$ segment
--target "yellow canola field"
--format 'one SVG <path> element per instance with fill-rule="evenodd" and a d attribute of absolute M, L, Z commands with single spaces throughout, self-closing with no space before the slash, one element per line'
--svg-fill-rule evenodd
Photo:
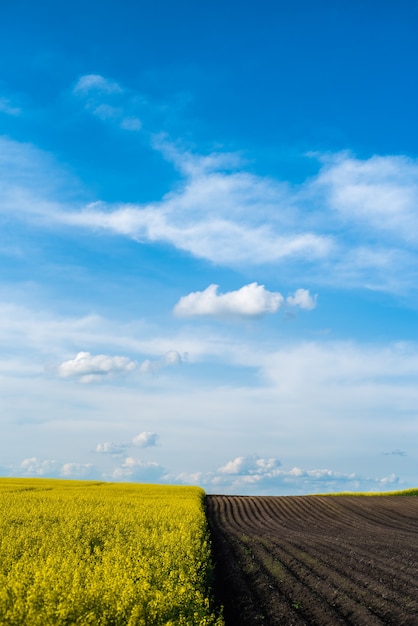
<path fill-rule="evenodd" d="M 204 491 L 197 487 L 184 487 L 38 479 L 0 479 L 0 626 L 58 626 L 62 625 L 139 626 L 181 625 L 223 626 L 223 619 L 213 611 L 209 585 L 212 573 L 206 520 L 203 505 Z"/>

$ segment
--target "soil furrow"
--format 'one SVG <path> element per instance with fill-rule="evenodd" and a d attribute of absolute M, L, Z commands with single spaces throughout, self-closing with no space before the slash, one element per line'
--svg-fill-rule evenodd
<path fill-rule="evenodd" d="M 224 605 L 227 626 L 246 626 L 250 624 L 324 626 L 342 624 L 357 626 L 389 625 L 394 626 L 416 626 L 418 622 L 418 603 L 416 599 L 418 572 L 416 557 L 418 546 L 418 498 L 337 497 L 333 498 L 324 496 L 268 497 L 207 496 L 207 513 L 212 536 L 217 579 L 217 595 Z"/>
<path fill-rule="evenodd" d="M 322 594 L 326 602 L 336 603 L 336 598 L 329 594 L 329 590 L 335 587 L 338 591 L 338 597 L 342 599 L 343 603 L 347 605 L 347 599 L 357 604 L 363 603 L 367 595 L 367 607 L 370 612 L 379 617 L 386 620 L 389 614 L 396 616 L 403 612 L 405 602 L 403 596 L 405 587 L 394 589 L 389 586 L 396 580 L 393 575 L 384 582 L 371 571 L 366 563 L 365 568 L 353 567 L 353 561 L 339 557 L 333 553 L 329 554 L 330 559 L 324 559 L 320 553 L 314 550 L 311 543 L 307 545 L 297 546 L 290 544 L 275 544 L 271 550 L 274 555 L 280 553 L 279 559 L 286 554 L 289 561 L 293 560 L 301 565 L 301 569 L 306 567 L 305 581 L 312 586 L 312 580 L 319 579 L 319 583 L 314 582 L 316 591 Z M 408 589 L 414 581 L 410 579 Z"/>

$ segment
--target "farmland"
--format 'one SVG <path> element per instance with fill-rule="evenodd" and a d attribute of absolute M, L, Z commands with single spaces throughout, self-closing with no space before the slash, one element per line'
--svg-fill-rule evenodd
<path fill-rule="evenodd" d="M 217 594 L 224 607 L 226 625 L 253 626 L 257 624 L 291 626 L 335 626 L 342 624 L 357 626 L 416 626 L 418 619 L 417 583 L 418 577 L 418 497 L 390 496 L 298 496 L 286 497 L 206 496 L 207 513 L 212 534 L 213 550 L 217 574 Z"/>
<path fill-rule="evenodd" d="M 224 623 L 212 610 L 209 585 L 212 574 L 206 520 L 203 505 L 204 492 L 200 488 L 65 481 L 42 479 L 0 479 L 0 622 L 2 626 L 56 626 L 72 624 L 110 626 L 152 626 L 220 626 Z"/>
<path fill-rule="evenodd" d="M 340 624 L 356 626 L 415 626 L 418 622 L 416 583 L 418 576 L 418 497 L 368 496 L 359 495 L 268 497 L 206 495 L 201 488 L 40 479 L 0 479 L 0 625 L 61 626 L 68 625 L 133 626 L 224 626 L 221 604 L 226 626 L 278 625 L 287 626 L 336 626 Z M 213 585 L 217 602 L 212 597 Z"/>

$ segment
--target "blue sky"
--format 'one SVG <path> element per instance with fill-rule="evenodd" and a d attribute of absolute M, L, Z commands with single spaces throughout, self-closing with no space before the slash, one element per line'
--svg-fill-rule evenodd
<path fill-rule="evenodd" d="M 210 493 L 295 494 L 343 490 L 387 490 L 417 486 L 418 377 L 417 326 L 418 163 L 416 62 L 418 5 L 414 2 L 271 2 L 114 1 L 66 2 L 16 0 L 0 8 L 0 391 L 0 474 L 6 476 L 36 476 L 198 484 Z"/>

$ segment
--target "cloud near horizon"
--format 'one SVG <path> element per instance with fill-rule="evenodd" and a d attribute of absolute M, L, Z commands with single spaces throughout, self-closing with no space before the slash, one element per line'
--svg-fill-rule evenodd
<path fill-rule="evenodd" d="M 339 472 L 327 468 L 315 469 L 304 469 L 296 466 L 290 469 L 282 468 L 280 460 L 273 458 L 266 459 L 253 455 L 234 458 L 215 472 L 187 474 L 180 474 L 176 478 L 187 484 L 197 484 L 204 487 L 208 493 L 251 494 L 255 493 L 272 495 L 276 493 L 302 495 L 311 493 L 347 491 L 377 491 L 384 490 L 389 487 L 397 488 L 400 482 L 399 477 L 394 474 L 380 478 L 362 476 L 355 473 Z"/>
<path fill-rule="evenodd" d="M 31 457 L 23 460 L 18 467 L 10 467 L 10 475 L 15 476 L 29 477 L 72 478 L 94 478 L 100 476 L 94 466 L 90 464 L 85 464 L 73 462 L 63 463 L 59 463 L 55 460 L 47 459 L 41 459 L 37 457 Z"/>
<path fill-rule="evenodd" d="M 286 300 L 279 292 L 269 292 L 264 286 L 255 282 L 244 286 L 238 290 L 225 293 L 218 293 L 218 285 L 212 284 L 203 291 L 196 291 L 180 298 L 173 310 L 174 314 L 180 317 L 207 316 L 220 317 L 236 316 L 241 317 L 258 317 L 263 315 L 277 312 L 285 302 L 290 306 L 298 306 L 304 309 L 313 309 L 316 305 L 316 297 L 311 297 L 308 290 L 298 289 L 293 296 L 289 296 Z"/>
<path fill-rule="evenodd" d="M 112 478 L 118 480 L 122 480 L 137 481 L 141 482 L 146 481 L 161 481 L 166 472 L 165 468 L 158 463 L 150 461 L 148 462 L 132 457 L 127 457 L 121 465 L 112 471 Z"/>
<path fill-rule="evenodd" d="M 239 456 L 228 462 L 216 471 L 210 472 L 181 473 L 176 475 L 168 473 L 164 467 L 155 461 L 145 461 L 132 457 L 127 457 L 109 473 L 99 470 L 95 465 L 70 462 L 61 464 L 53 460 L 34 457 L 25 459 L 16 467 L 3 468 L 2 474 L 16 476 L 85 479 L 137 482 L 152 482 L 166 484 L 178 484 L 199 485 L 209 493 L 218 493 L 250 495 L 255 493 L 264 494 L 302 495 L 306 494 L 345 491 L 367 491 L 371 492 L 402 488 L 402 483 L 397 475 L 393 473 L 383 477 L 362 476 L 354 472 L 338 472 L 327 468 L 315 469 L 305 469 L 295 466 L 290 469 L 282 468 L 280 460 L 273 458 L 266 459 L 255 455 Z"/>

